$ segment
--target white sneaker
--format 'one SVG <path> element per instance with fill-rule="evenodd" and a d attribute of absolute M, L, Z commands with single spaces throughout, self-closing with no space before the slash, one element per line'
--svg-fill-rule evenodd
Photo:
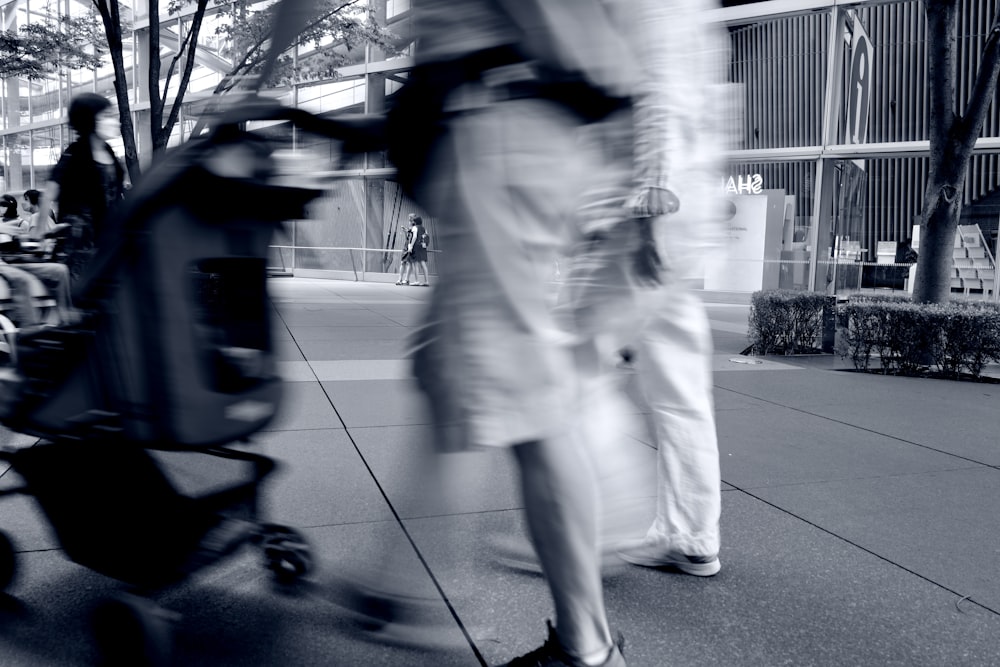
<path fill-rule="evenodd" d="M 708 556 L 683 554 L 675 551 L 664 551 L 660 548 L 645 541 L 641 541 L 632 546 L 620 548 L 617 554 L 621 559 L 629 563 L 640 566 L 676 571 L 693 576 L 706 577 L 715 576 L 721 569 L 721 563 L 716 555 Z"/>

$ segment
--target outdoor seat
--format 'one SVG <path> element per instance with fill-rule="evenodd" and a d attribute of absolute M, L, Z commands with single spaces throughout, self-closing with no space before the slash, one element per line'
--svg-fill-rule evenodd
<path fill-rule="evenodd" d="M 56 324 L 58 320 L 58 314 L 57 301 L 42 281 L 32 274 L 27 274 L 30 279 L 28 280 L 29 292 L 32 301 L 39 314 L 39 321 L 43 323 Z"/>

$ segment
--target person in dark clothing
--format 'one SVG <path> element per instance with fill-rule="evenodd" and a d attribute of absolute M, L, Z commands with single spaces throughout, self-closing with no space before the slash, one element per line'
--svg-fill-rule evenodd
<path fill-rule="evenodd" d="M 909 264 L 916 263 L 919 254 L 913 249 L 911 237 L 906 239 L 906 240 L 897 242 L 894 263 L 899 264 Z"/>
<path fill-rule="evenodd" d="M 409 253 L 408 261 L 407 280 L 412 272 L 414 282 L 408 283 L 415 286 L 429 286 L 427 245 L 429 238 L 420 216 L 413 216 L 410 221 L 411 227 L 407 234 L 407 253 Z M 420 271 L 423 273 L 423 281 L 418 283 Z"/>
<path fill-rule="evenodd" d="M 78 279 L 93 253 L 110 211 L 124 195 L 125 170 L 107 141 L 120 133 L 115 110 L 107 99 L 94 93 L 82 93 L 72 99 L 68 112 L 70 125 L 77 134 L 77 139 L 67 147 L 53 171 L 40 205 L 39 220 L 46 220 L 51 205 L 56 204 L 59 223 L 69 223 L 73 228 L 67 251 L 67 263 L 74 281 Z"/>

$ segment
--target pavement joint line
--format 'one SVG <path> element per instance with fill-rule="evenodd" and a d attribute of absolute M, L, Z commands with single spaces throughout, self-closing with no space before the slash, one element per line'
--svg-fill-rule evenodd
<path fill-rule="evenodd" d="M 402 519 L 405 521 L 413 521 L 432 520 L 444 518 L 450 518 L 466 516 L 497 514 L 512 512 L 519 512 L 524 510 L 523 506 L 495 509 L 486 509 L 474 511 L 450 512 L 408 517 Z"/>
<path fill-rule="evenodd" d="M 853 424 L 831 417 L 763 398 L 754 395 L 715 384 L 714 388 L 726 391 L 772 405 L 828 421 L 857 430 L 877 435 L 948 456 L 1000 471 L 1000 465 L 991 464 L 916 442 L 897 436 L 881 432 L 874 429 Z"/>
<path fill-rule="evenodd" d="M 8 464 L 0 473 L 0 479 L 3 479 L 13 468 L 13 464 Z M 18 448 L 30 448 L 35 446 L 39 444 L 42 440 L 42 438 L 37 438 L 35 441 Z"/>
<path fill-rule="evenodd" d="M 891 474 L 850 477 L 841 477 L 830 479 L 813 480 L 796 482 L 747 486 L 742 488 L 749 489 L 781 489 L 805 486 L 811 486 L 844 482 L 889 479 L 923 476 L 954 472 L 981 470 L 990 466 L 976 465 L 964 467 Z"/>
<path fill-rule="evenodd" d="M 393 517 L 445 605 L 471 649 L 481 667 L 489 667 L 486 661 L 435 574 L 399 514 L 352 435 L 346 423 L 336 407 L 327 389 L 316 376 L 324 395 L 344 429 L 346 435 L 373 482 L 386 503 Z M 277 313 L 277 317 L 288 332 L 299 351 L 305 357 L 304 353 L 281 314 Z"/>
<path fill-rule="evenodd" d="M 724 481 L 737 491 L 804 523 L 843 542 L 869 554 L 887 563 L 958 597 L 959 603 L 964 601 L 977 606 L 981 609 L 1000 617 L 1000 610 L 994 609 L 975 600 L 970 595 L 964 595 L 947 586 L 913 570 L 826 528 L 772 502 L 758 496 L 745 489 Z"/>
<path fill-rule="evenodd" d="M 400 517 L 400 521 L 419 521 L 471 516 L 478 516 L 523 511 L 523 506 L 506 508 L 433 514 L 408 517 Z M 375 519 L 316 524 L 297 524 L 296 528 L 307 529 L 335 528 L 345 526 L 350 526 L 385 523 L 397 523 L 397 518 L 390 519 Z"/>

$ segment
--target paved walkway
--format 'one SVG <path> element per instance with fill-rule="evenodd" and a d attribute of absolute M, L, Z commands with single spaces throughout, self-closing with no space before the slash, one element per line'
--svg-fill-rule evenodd
<path fill-rule="evenodd" d="M 749 360 L 737 354 L 746 346 L 746 304 L 709 304 L 716 339 L 716 397 L 724 484 L 722 573 L 708 580 L 625 566 L 605 579 L 611 623 L 626 634 L 629 666 L 1000 665 L 1000 386 L 846 373 L 833 357 Z M 460 456 L 449 476 L 460 490 L 451 508 L 428 507 L 409 486 L 417 442 L 429 434 L 406 371 L 404 338 L 417 322 L 427 289 L 282 277 L 272 281 L 283 373 L 289 381 L 287 406 L 279 419 L 256 439 L 256 447 L 285 464 L 266 489 L 269 518 L 302 528 L 314 546 L 320 567 L 311 584 L 284 593 L 274 590 L 256 552 L 248 549 L 157 599 L 179 613 L 174 665 L 239 665 L 470 665 L 496 663 L 540 644 L 551 608 L 542 580 L 495 564 L 488 537 L 523 530 L 512 465 L 503 453 Z M 94 660 L 86 613 L 118 584 L 69 562 L 27 498 L 4 499 L 0 525 L 17 543 L 22 568 L 11 598 L 0 604 L 0 666 L 89 665 Z M 396 559 L 394 573 L 407 578 L 438 609 L 443 630 L 424 634 L 442 647 L 420 650 L 368 640 L 347 611 L 329 602 L 331 579 L 363 570 L 389 550 Z M 637 523 L 647 522 L 652 510 L 652 478 L 637 487 Z M 650 438 L 639 422 L 630 454 L 653 463 Z M 6 433 L 3 442 L 29 445 L 30 439 Z M 0 489 L 15 484 L 14 474 L 0 475 Z"/>

